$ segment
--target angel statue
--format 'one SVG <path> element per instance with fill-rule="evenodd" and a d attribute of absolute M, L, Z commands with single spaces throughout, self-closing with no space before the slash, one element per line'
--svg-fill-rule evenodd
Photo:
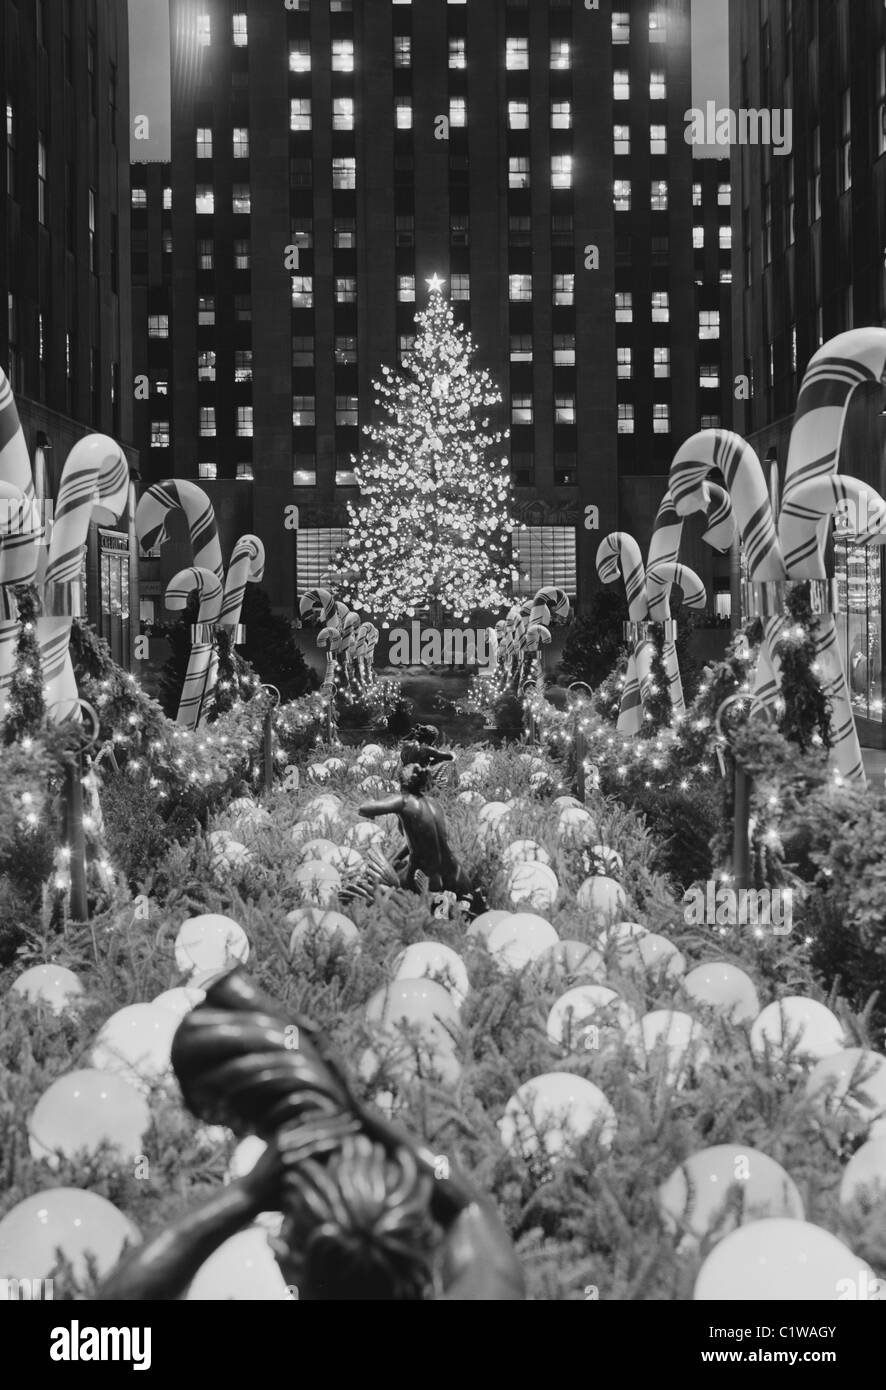
<path fill-rule="evenodd" d="M 286 1284 L 297 1287 L 299 1300 L 504 1300 L 525 1298 L 523 1275 L 512 1245 L 492 1203 L 443 1156 L 436 1155 L 354 1097 L 345 1074 L 315 1025 L 262 994 L 239 965 L 210 984 L 204 1000 L 181 1022 L 173 1042 L 172 1061 L 186 1104 L 203 1122 L 228 1125 L 239 1138 L 252 1133 L 266 1140 L 267 1148 L 251 1172 L 229 1184 L 157 1236 L 127 1254 L 99 1291 L 100 1300 L 180 1300 L 203 1263 L 221 1244 L 268 1212 L 279 1213 L 283 1221 L 271 1245 Z"/>

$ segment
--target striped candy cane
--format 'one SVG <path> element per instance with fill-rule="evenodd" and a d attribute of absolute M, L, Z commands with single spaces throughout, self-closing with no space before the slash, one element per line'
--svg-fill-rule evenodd
<path fill-rule="evenodd" d="M 183 512 L 188 524 L 194 566 L 211 571 L 221 582 L 224 578 L 224 568 L 214 509 L 206 493 L 190 480 L 175 479 L 164 481 L 149 488 L 140 499 L 136 512 L 136 532 L 142 549 L 147 551 L 163 544 L 168 537 L 167 524 L 169 514 L 174 511 Z"/>
<path fill-rule="evenodd" d="M 825 552 L 832 520 L 848 502 L 857 517 L 864 511 L 867 525 L 852 538 L 860 545 L 869 543 L 886 544 L 886 501 L 873 489 L 853 478 L 832 474 L 810 479 L 794 487 L 780 512 L 779 531 L 789 577 L 794 580 L 826 580 Z M 840 652 L 834 612 L 824 610 L 817 618 L 814 634 L 816 659 L 821 669 L 821 684 L 830 708 L 833 740 L 832 758 L 841 777 L 848 781 L 864 782 L 865 776 L 847 679 Z"/>
<path fill-rule="evenodd" d="M 670 561 L 662 561 L 646 570 L 646 588 L 650 620 L 664 625 L 665 631 L 662 649 L 662 660 L 667 679 L 672 710 L 675 717 L 682 717 L 686 710 L 671 616 L 671 591 L 674 584 L 682 590 L 684 606 L 691 609 L 703 609 L 708 601 L 705 586 L 696 573 L 686 566 Z"/>
<path fill-rule="evenodd" d="M 44 616 L 38 618 L 37 629 L 49 716 L 56 723 L 79 716 L 78 693 L 68 650 L 73 617 L 78 614 L 82 564 L 90 523 L 117 524 L 128 506 L 130 473 L 128 463 L 118 443 L 103 434 L 91 434 L 76 443 L 65 462 L 58 493 L 44 583 L 43 602 Z"/>
<path fill-rule="evenodd" d="M 240 538 L 235 545 L 229 564 L 225 580 L 222 607 L 219 626 L 232 628 L 235 634 L 240 625 L 243 604 L 247 583 L 260 583 L 264 576 L 265 566 L 265 547 L 257 536 L 249 534 Z"/>
<path fill-rule="evenodd" d="M 213 627 L 220 619 L 223 595 L 221 581 L 213 572 L 202 567 L 193 566 L 177 573 L 166 587 L 165 600 L 167 608 L 173 611 L 185 610 L 191 594 L 196 593 L 199 598 L 198 612 L 192 635 L 192 644 L 186 676 L 180 699 L 176 723 L 193 731 L 198 727 L 203 703 L 209 689 L 209 676 L 213 646 Z"/>
<path fill-rule="evenodd" d="M 326 625 L 336 610 L 335 599 L 331 592 L 321 588 L 308 590 L 299 601 L 299 611 L 301 620 L 313 624 Z"/>
<path fill-rule="evenodd" d="M 567 622 L 571 615 L 571 606 L 569 598 L 565 591 L 559 588 L 551 586 L 540 589 L 533 600 L 536 604 L 540 603 L 544 604 L 549 608 L 552 618 L 560 622 Z"/>
<path fill-rule="evenodd" d="M 0 713 L 3 707 L 14 669 L 18 636 L 18 612 L 12 592 L 17 585 L 33 584 L 36 575 L 39 545 L 43 532 L 36 506 L 31 463 L 11 386 L 5 373 L 0 368 L 0 483 L 13 490 L 4 494 L 4 513 L 0 586 Z M 23 512 L 18 511 L 18 498 L 24 499 Z"/>
<path fill-rule="evenodd" d="M 630 622 L 635 625 L 648 622 L 649 618 L 645 572 L 639 546 L 633 537 L 623 532 L 615 532 L 606 537 L 599 546 L 597 554 L 597 572 L 602 582 L 609 583 L 624 579 Z M 636 735 L 641 731 L 643 723 L 643 708 L 651 693 L 654 648 L 650 639 L 637 629 L 629 658 L 617 728 L 623 734 Z"/>

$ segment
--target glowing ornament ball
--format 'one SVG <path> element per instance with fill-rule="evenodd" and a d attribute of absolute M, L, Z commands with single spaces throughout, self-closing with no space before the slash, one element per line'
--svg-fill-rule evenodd
<path fill-rule="evenodd" d="M 199 1269 L 186 1294 L 186 1301 L 292 1301 L 296 1296 L 287 1286 L 270 1246 L 268 1231 L 257 1224 L 231 1237 L 213 1252 Z"/>
<path fill-rule="evenodd" d="M 576 1142 L 596 1129 L 600 1148 L 610 1148 L 617 1130 L 617 1119 L 613 1108 L 601 1090 L 585 1078 L 566 1072 L 543 1073 L 521 1085 L 508 1102 L 498 1126 L 503 1146 L 516 1157 L 526 1159 L 542 1154 L 554 1161 L 574 1147 Z"/>
<path fill-rule="evenodd" d="M 612 877 L 623 870 L 624 865 L 623 856 L 611 847 L 598 843 L 590 846 L 588 851 L 592 867 L 595 874 Z"/>
<path fill-rule="evenodd" d="M 489 936 L 496 926 L 502 921 L 513 915 L 507 911 L 498 909 L 491 909 L 477 916 L 468 927 L 466 933 L 467 938 L 488 943 Z"/>
<path fill-rule="evenodd" d="M 181 1020 L 172 1011 L 153 1004 L 142 1003 L 127 1006 L 113 1014 L 100 1029 L 90 1058 L 92 1067 L 118 1075 L 139 1091 L 148 1091 L 154 1086 L 167 1084 L 172 1080 L 171 1059 L 172 1040 Z"/>
<path fill-rule="evenodd" d="M 594 921 L 603 924 L 611 923 L 623 913 L 627 905 L 627 897 L 621 885 L 608 875 L 595 875 L 586 879 L 579 888 L 576 898 L 577 905 L 581 910 L 590 914 Z"/>
<path fill-rule="evenodd" d="M 806 1082 L 806 1092 L 820 1116 L 837 1120 L 845 1130 L 868 1133 L 874 1139 L 886 1137 L 886 1058 L 867 1049 L 852 1048 L 840 1051 L 819 1061 L 812 1070 Z"/>
<path fill-rule="evenodd" d="M 686 969 L 686 961 L 682 954 L 670 940 L 658 934 L 648 932 L 638 938 L 636 942 L 637 953 L 644 969 L 653 976 L 663 975 L 669 978 L 676 978 L 683 975 Z"/>
<path fill-rule="evenodd" d="M 845 1046 L 844 1030 L 838 1018 L 821 1003 L 803 996 L 788 996 L 765 1007 L 752 1026 L 750 1036 L 752 1050 L 757 1057 L 763 1058 L 768 1052 L 783 1060 L 788 1056 L 796 1063 L 814 1063 L 843 1050 Z"/>
<path fill-rule="evenodd" d="M 853 1297 L 853 1291 L 869 1290 L 877 1301 L 882 1301 L 886 1288 L 880 1288 L 871 1268 L 831 1233 L 806 1221 L 778 1217 L 755 1221 L 732 1232 L 716 1245 L 703 1264 L 696 1281 L 693 1297 L 697 1301 L 836 1301 Z M 865 1295 L 855 1292 L 856 1299 Z"/>
<path fill-rule="evenodd" d="M 57 1249 L 70 1263 L 78 1283 L 88 1279 L 88 1257 L 94 1259 L 99 1277 L 104 1277 L 115 1267 L 126 1245 L 137 1245 L 141 1239 L 139 1229 L 105 1198 L 89 1191 L 62 1186 L 37 1193 L 23 1200 L 0 1220 L 0 1279 L 45 1279 L 57 1269 Z"/>
<path fill-rule="evenodd" d="M 130 1161 L 143 1152 L 143 1141 L 151 1120 L 149 1108 L 143 1096 L 118 1076 L 93 1069 L 80 1069 L 57 1078 L 42 1095 L 28 1121 L 29 1145 L 32 1156 L 47 1163 L 53 1170 L 59 1166 L 59 1155 L 70 1159 L 83 1150 L 93 1157 L 103 1145 L 111 1146 L 120 1162 Z"/>
<path fill-rule="evenodd" d="M 510 972 L 517 972 L 539 957 L 559 940 L 556 930 L 547 920 L 535 913 L 521 912 L 507 915 L 504 920 L 495 925 L 487 936 L 487 949 L 501 969 Z"/>
<path fill-rule="evenodd" d="M 174 950 L 176 967 L 195 984 L 235 964 L 245 963 L 249 959 L 250 949 L 246 934 L 236 921 L 220 914 L 203 914 L 187 920 L 181 926 L 175 939 Z"/>
<path fill-rule="evenodd" d="M 12 993 L 26 999 L 29 1003 L 46 1005 L 56 1015 L 75 1005 L 84 992 L 82 983 L 73 971 L 59 965 L 47 964 L 32 967 L 22 973 L 11 986 Z"/>
<path fill-rule="evenodd" d="M 519 839 L 510 843 L 504 850 L 502 856 L 504 863 L 510 867 L 526 862 L 531 862 L 550 865 L 550 857 L 546 850 L 536 841 L 531 839 Z"/>
<path fill-rule="evenodd" d="M 338 851 L 338 847 L 335 842 L 328 838 L 322 837 L 315 837 L 305 842 L 300 846 L 298 856 L 299 862 L 306 862 L 310 860 L 320 860 L 331 861 Z"/>
<path fill-rule="evenodd" d="M 599 831 L 589 812 L 579 805 L 575 804 L 563 808 L 558 818 L 556 831 L 559 842 L 567 847 L 581 847 L 593 844 L 596 840 Z"/>
<path fill-rule="evenodd" d="M 383 845 L 386 838 L 385 830 L 377 824 L 367 821 L 362 821 L 347 827 L 344 836 L 344 844 L 352 848 L 362 850 Z"/>
<path fill-rule="evenodd" d="M 303 892 L 306 900 L 321 906 L 329 905 L 338 895 L 343 885 L 341 875 L 337 869 L 324 861 L 313 859 L 304 863 L 295 870 L 293 876 L 294 882 L 299 885 Z"/>
<path fill-rule="evenodd" d="M 410 945 L 398 954 L 393 963 L 393 979 L 415 980 L 431 978 L 446 988 L 458 1010 L 463 1005 L 470 987 L 468 973 L 463 960 L 452 948 L 436 941 L 420 941 Z"/>
<path fill-rule="evenodd" d="M 698 1022 L 689 1015 L 679 1011 L 657 1010 L 646 1014 L 628 1030 L 625 1040 L 632 1052 L 637 1065 L 662 1077 L 667 1085 L 682 1089 L 693 1071 L 697 1072 L 711 1061 L 711 1052 L 704 1030 Z"/>
<path fill-rule="evenodd" d="M 561 981 L 571 983 L 600 981 L 605 976 L 605 960 L 597 949 L 587 943 L 572 939 L 563 939 L 547 947 L 537 959 L 536 968 L 544 984 L 555 984 Z"/>
<path fill-rule="evenodd" d="M 377 991 L 368 1001 L 365 1011 L 366 1021 L 390 1036 L 402 1036 L 405 1030 L 417 1033 L 433 1067 L 437 1070 L 443 1080 L 453 1084 L 458 1080 L 462 1069 L 456 1054 L 461 1025 L 459 1011 L 450 993 L 441 985 L 430 979 L 398 979 Z"/>
<path fill-rule="evenodd" d="M 337 940 L 341 944 L 348 947 L 356 945 L 359 940 L 359 930 L 351 919 L 336 910 L 313 907 L 299 907 L 288 913 L 286 919 L 292 928 L 289 945 L 290 955 L 298 947 L 306 944 L 313 940 Z"/>
<path fill-rule="evenodd" d="M 681 1250 L 695 1249 L 703 1240 L 723 1237 L 738 1226 L 761 1218 L 784 1217 L 802 1221 L 805 1216 L 802 1200 L 794 1182 L 779 1164 L 766 1155 L 746 1146 L 717 1145 L 695 1153 L 676 1169 L 658 1191 L 658 1204 L 664 1225 L 669 1232 L 682 1237 L 680 1245 Z"/>
<path fill-rule="evenodd" d="M 605 986 L 584 984 L 572 988 L 557 999 L 549 1012 L 546 1024 L 546 1033 L 552 1044 L 572 1053 L 591 1052 L 602 1053 L 619 1040 L 624 1032 L 636 1022 L 636 1014 L 615 991 Z"/>
<path fill-rule="evenodd" d="M 757 992 L 752 980 L 745 972 L 726 962 L 717 961 L 703 964 L 691 971 L 683 980 L 683 989 L 693 1001 L 713 1009 L 734 1024 L 750 1023 L 759 1015 L 760 1007 Z"/>
<path fill-rule="evenodd" d="M 839 1193 L 840 1204 L 845 1207 L 859 1200 L 877 1204 L 886 1200 L 886 1137 L 867 1140 L 851 1157 L 844 1170 Z"/>
<path fill-rule="evenodd" d="M 548 865 L 540 862 L 523 861 L 514 865 L 509 871 L 506 884 L 507 897 L 515 907 L 525 903 L 539 911 L 549 911 L 554 908 L 559 892 L 559 882 L 555 873 Z"/>

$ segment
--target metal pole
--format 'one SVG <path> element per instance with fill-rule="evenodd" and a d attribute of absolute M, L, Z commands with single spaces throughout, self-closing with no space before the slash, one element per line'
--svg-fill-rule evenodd
<path fill-rule="evenodd" d="M 733 840 L 733 874 L 736 891 L 746 890 L 750 888 L 750 846 L 749 829 L 751 790 L 751 778 L 736 762 L 734 775 Z"/>
<path fill-rule="evenodd" d="M 66 834 L 69 852 L 70 898 L 70 914 L 73 920 L 80 922 L 88 922 L 88 904 L 86 880 L 86 850 L 83 817 L 84 812 L 82 779 L 83 775 L 82 752 L 76 751 L 66 765 L 65 774 L 65 791 L 67 814 Z"/>
<path fill-rule="evenodd" d="M 273 744 L 273 730 L 272 723 L 274 709 L 270 708 L 265 712 L 263 725 L 264 784 L 266 792 L 272 789 L 274 773 Z"/>

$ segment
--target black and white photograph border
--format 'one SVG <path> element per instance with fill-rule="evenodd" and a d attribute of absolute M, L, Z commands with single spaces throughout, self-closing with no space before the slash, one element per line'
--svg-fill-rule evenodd
<path fill-rule="evenodd" d="M 0 78 L 5 106 L 0 336 L 0 1301 L 46 1326 L 41 1362 L 115 1362 L 156 1373 L 175 1363 L 162 1303 L 481 1300 L 680 1305 L 687 1331 L 674 1365 L 827 1363 L 846 1370 L 871 1331 L 834 1304 L 886 1299 L 886 734 L 883 572 L 886 507 L 886 8 L 871 0 L 0 0 Z"/>

